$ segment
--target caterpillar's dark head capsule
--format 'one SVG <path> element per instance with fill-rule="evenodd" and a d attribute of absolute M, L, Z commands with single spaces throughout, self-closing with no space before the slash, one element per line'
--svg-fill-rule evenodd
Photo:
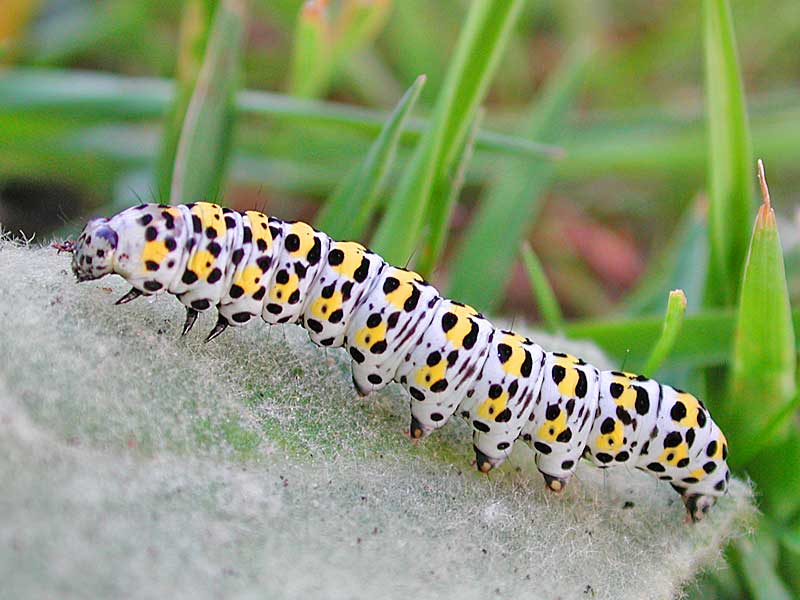
<path fill-rule="evenodd" d="M 97 279 L 113 271 L 113 262 L 114 254 L 118 244 L 118 235 L 109 225 L 109 220 L 104 218 L 97 218 L 89 221 L 76 242 L 73 253 L 72 270 L 79 282 Z"/>

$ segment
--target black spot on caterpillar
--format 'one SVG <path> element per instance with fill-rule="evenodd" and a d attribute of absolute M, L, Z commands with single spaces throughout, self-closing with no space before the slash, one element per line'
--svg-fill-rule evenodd
<path fill-rule="evenodd" d="M 258 316 L 269 324 L 298 323 L 305 326 L 312 341 L 324 347 L 344 347 L 352 358 L 352 379 L 361 396 L 397 381 L 412 395 L 410 437 L 422 438 L 441 426 L 457 411 L 472 424 L 477 469 L 485 473 L 503 463 L 519 437 L 536 452 L 536 464 L 550 490 L 563 491 L 582 456 L 603 468 L 625 463 L 673 483 L 693 520 L 699 520 L 727 488 L 729 476 L 726 439 L 696 397 L 636 374 L 599 370 L 574 356 L 546 351 L 520 334 L 496 328 L 472 307 L 444 298 L 415 272 L 392 266 L 358 243 L 336 241 L 303 222 L 284 222 L 253 211 L 240 213 L 202 202 L 172 207 L 144 204 L 87 224 L 74 246 L 63 247 L 73 252 L 72 268 L 79 282 L 96 279 L 112 273 L 121 274 L 133 287 L 118 303 L 154 293 L 170 292 L 187 308 L 183 334 L 191 330 L 199 312 L 216 307 L 219 317 L 207 341 Z"/>

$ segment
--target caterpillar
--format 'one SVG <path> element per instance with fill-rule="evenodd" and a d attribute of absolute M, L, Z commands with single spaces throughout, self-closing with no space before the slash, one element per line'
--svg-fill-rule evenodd
<path fill-rule="evenodd" d="M 563 492 L 581 457 L 601 468 L 627 464 L 668 482 L 682 496 L 688 520 L 699 521 L 726 491 L 730 476 L 726 438 L 701 402 L 691 394 L 642 376 L 620 371 L 602 371 L 572 355 L 546 351 L 530 339 L 506 329 L 497 328 L 472 307 L 443 297 L 416 272 L 391 265 L 357 242 L 335 240 L 302 221 L 288 222 L 253 211 L 240 212 L 205 202 L 176 206 L 141 204 L 109 217 L 89 220 L 76 242 L 63 246 L 72 253 L 72 269 L 79 283 L 116 273 L 133 287 L 116 302 L 123 305 L 141 296 L 167 292 L 176 296 L 187 310 L 182 335 L 189 333 L 201 312 L 217 307 L 218 319 L 205 341 L 213 340 L 231 326 L 241 326 L 258 316 L 269 324 L 300 323 L 318 346 L 345 348 L 352 360 L 352 378 L 356 391 L 363 397 L 395 380 L 411 395 L 410 439 L 418 441 L 445 424 L 456 412 L 471 423 L 476 467 L 485 474 L 503 463 L 518 437 L 530 445 L 548 490 Z"/>

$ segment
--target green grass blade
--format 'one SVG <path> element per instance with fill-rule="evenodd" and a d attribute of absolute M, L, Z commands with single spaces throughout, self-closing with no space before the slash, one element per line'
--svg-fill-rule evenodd
<path fill-rule="evenodd" d="M 427 220 L 427 225 L 429 233 L 427 242 L 417 265 L 417 271 L 425 277 L 429 277 L 435 268 L 447 238 L 452 207 L 454 206 L 464 184 L 467 168 L 472 158 L 475 142 L 475 137 L 486 112 L 483 108 L 479 108 L 460 153 L 451 171 L 440 174 L 440 178 L 435 184 L 432 192 L 430 205 L 430 213 Z"/>
<path fill-rule="evenodd" d="M 437 101 L 430 127 L 423 135 L 380 224 L 373 240 L 373 247 L 391 262 L 403 264 L 409 260 L 420 239 L 434 184 L 450 172 L 458 149 L 464 141 L 467 130 L 485 94 L 503 48 L 505 39 L 522 5 L 522 0 L 477 0 L 472 3 L 444 84 Z"/>
<path fill-rule="evenodd" d="M 382 30 L 392 9 L 393 0 L 344 0 L 342 7 L 335 24 L 335 37 L 332 49 L 333 62 L 337 69 L 351 59 L 352 55 L 376 37 Z"/>
<path fill-rule="evenodd" d="M 509 275 L 521 241 L 538 212 L 540 195 L 548 185 L 554 169 L 553 163 L 541 161 L 506 160 L 496 168 L 497 175 L 482 201 L 455 254 L 451 268 L 448 294 L 487 311 L 496 309 L 502 299 L 502 293 Z M 581 47 L 573 51 L 564 64 L 551 79 L 541 97 L 531 110 L 529 121 L 523 128 L 525 137 L 557 142 L 562 134 L 564 122 L 571 104 L 577 93 L 587 59 L 587 51 Z"/>
<path fill-rule="evenodd" d="M 335 13 L 325 0 L 311 0 L 301 5 L 295 33 L 295 42 L 290 90 L 293 95 L 308 98 L 319 97 L 325 93 L 336 73 L 350 61 L 355 53 L 375 37 L 382 28 L 389 14 L 392 4 L 391 0 L 343 0 Z"/>
<path fill-rule="evenodd" d="M 301 4 L 294 36 L 294 46 L 289 91 L 294 96 L 310 98 L 318 96 L 328 77 L 330 58 L 330 40 L 331 33 L 326 11 L 325 2 L 321 0 L 311 0 Z"/>
<path fill-rule="evenodd" d="M 667 118 L 663 112 L 660 117 L 654 116 L 648 122 L 634 123 L 618 119 L 610 120 L 606 118 L 582 120 L 579 135 L 573 136 L 565 148 L 567 157 L 557 164 L 557 176 L 561 179 L 589 181 L 612 172 L 617 176 L 663 177 L 665 172 L 676 171 L 693 177 L 701 177 L 709 163 L 707 136 L 704 135 L 702 122 L 680 118 Z M 791 169 L 797 164 L 791 161 L 800 133 L 800 111 L 794 107 L 785 109 L 771 109 L 752 114 L 753 145 L 771 160 L 773 167 Z"/>
<path fill-rule="evenodd" d="M 737 297 L 739 279 L 741 275 L 748 244 L 753 211 L 753 190 L 751 178 L 752 152 L 743 90 L 735 42 L 732 15 L 728 0 L 703 0 L 703 12 L 705 55 L 706 103 L 708 125 L 709 181 L 709 261 L 705 300 L 708 306 L 734 305 Z"/>
<path fill-rule="evenodd" d="M 452 168 L 479 106 L 485 96 L 504 50 L 511 31 L 524 4 L 523 0 L 477 0 L 467 19 L 465 35 L 459 41 L 442 92 L 442 100 L 437 102 L 437 107 L 442 109 L 445 129 L 441 155 L 440 171 L 447 171 Z"/>
<path fill-rule="evenodd" d="M 239 66 L 246 14 L 245 0 L 222 0 L 215 13 L 201 69 L 187 109 L 177 150 L 170 191 L 170 203 L 175 204 L 196 201 L 205 198 L 216 200 L 220 194 L 230 145 L 230 137 L 234 114 L 234 100 L 239 82 Z"/>
<path fill-rule="evenodd" d="M 525 241 L 522 245 L 521 254 L 538 307 L 544 321 L 546 331 L 552 333 L 561 332 L 564 328 L 563 316 L 554 292 L 548 281 L 546 274 L 541 263 L 529 243 Z"/>
<path fill-rule="evenodd" d="M 731 383 L 727 401 L 715 409 L 715 417 L 726 432 L 733 450 L 729 459 L 734 468 L 746 468 L 760 493 L 762 510 L 777 523 L 787 523 L 796 518 L 800 507 L 800 433 L 794 418 L 798 403 L 796 376 L 797 312 L 790 311 L 780 242 L 763 172 L 763 165 L 759 162 L 759 174 L 764 202 L 758 214 L 745 267 L 736 326 Z"/>
<path fill-rule="evenodd" d="M 346 178 L 329 199 L 317 217 L 317 226 L 333 237 L 339 239 L 360 239 L 375 210 L 378 198 L 384 188 L 387 176 L 394 161 L 397 148 L 403 128 L 425 84 L 425 76 L 421 74 L 403 96 L 390 116 L 363 162 L 351 175 Z"/>
<path fill-rule="evenodd" d="M 749 445 L 777 414 L 781 413 L 796 395 L 796 341 L 792 327 L 790 306 L 782 250 L 761 161 L 759 161 L 759 176 L 764 200 L 755 222 L 741 287 L 729 398 L 720 411 L 721 424 L 725 425 L 732 447 Z M 759 470 L 772 466 L 762 463 L 752 465 L 751 474 L 757 480 Z M 786 425 L 777 437 L 785 435 L 792 423 L 785 421 Z M 733 456 L 733 465 L 743 466 Z"/>
<path fill-rule="evenodd" d="M 682 290 L 672 290 L 669 295 L 668 304 L 661 335 L 641 371 L 644 375 L 654 376 L 666 360 L 674 345 L 681 328 L 687 304 L 686 296 Z"/>
<path fill-rule="evenodd" d="M 682 331 L 664 365 L 677 367 L 700 367 L 724 364 L 729 361 L 733 347 L 736 316 L 734 309 L 705 309 L 694 314 L 685 316 Z M 643 364 L 660 336 L 663 324 L 662 318 L 655 316 L 601 320 L 572 321 L 565 325 L 565 332 L 569 338 L 592 340 L 610 356 L 621 363 L 627 357 L 632 364 Z M 791 312 L 796 341 L 800 333 L 800 311 Z"/>
<path fill-rule="evenodd" d="M 186 113 L 195 88 L 205 52 L 210 27 L 216 7 L 214 0 L 188 0 L 183 9 L 178 52 L 176 79 L 176 94 L 167 117 L 158 158 L 156 164 L 156 190 L 159 195 L 171 189 L 172 176 L 179 141 Z"/>
<path fill-rule="evenodd" d="M 0 111 L 18 114 L 41 113 L 64 118 L 97 121 L 161 118 L 174 99 L 174 87 L 171 81 L 155 78 L 133 77 L 84 71 L 14 68 L 0 73 Z M 239 116 L 274 117 L 282 122 L 337 127 L 364 134 L 378 135 L 389 116 L 383 112 L 340 103 L 296 98 L 281 94 L 249 90 L 237 93 L 236 105 Z M 538 159 L 552 159 L 562 157 L 564 153 L 562 148 L 492 131 L 484 130 L 479 132 L 476 141 L 477 149 Z M 405 143 L 414 143 L 430 126 L 430 120 L 410 119 L 401 140 Z"/>

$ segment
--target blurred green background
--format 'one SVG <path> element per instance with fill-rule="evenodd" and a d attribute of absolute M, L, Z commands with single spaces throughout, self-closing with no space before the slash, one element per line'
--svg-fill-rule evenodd
<path fill-rule="evenodd" d="M 800 4 L 794 0 L 637 2 L 633 1 L 401 0 L 186 0 L 4 0 L 0 14 L 0 222 L 5 230 L 41 240 L 74 234 L 89 213 L 109 214 L 140 201 L 179 202 L 207 198 L 238 208 L 255 207 L 282 218 L 310 220 L 336 236 L 360 238 L 399 263 L 409 260 L 445 292 L 486 312 L 514 314 L 571 337 L 592 339 L 620 363 L 699 393 L 728 433 L 738 474 L 753 477 L 765 516 L 755 537 L 729 549 L 733 568 L 698 583 L 697 596 L 791 598 L 800 581 L 800 456 L 795 410 L 796 343 L 789 306 L 800 297 L 800 260 L 798 222 L 800 167 Z M 750 244 L 758 200 L 755 157 L 766 163 L 780 240 L 766 208 Z M 668 291 L 683 289 L 689 307 L 679 307 L 661 332 Z"/>

